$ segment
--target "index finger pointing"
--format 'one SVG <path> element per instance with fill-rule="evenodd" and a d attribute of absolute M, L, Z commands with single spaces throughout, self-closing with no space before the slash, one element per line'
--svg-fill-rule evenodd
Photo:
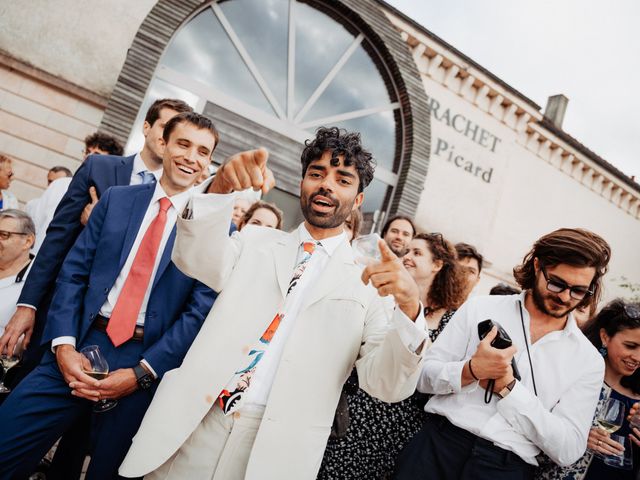
<path fill-rule="evenodd" d="M 383 262 L 396 260 L 398 258 L 395 254 L 390 248 L 384 240 L 378 240 L 378 245 L 381 255 L 381 259 Z"/>

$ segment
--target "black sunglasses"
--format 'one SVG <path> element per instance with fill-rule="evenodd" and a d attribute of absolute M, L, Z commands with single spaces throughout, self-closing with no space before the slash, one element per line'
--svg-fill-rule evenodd
<path fill-rule="evenodd" d="M 544 277 L 546 281 L 546 286 L 548 291 L 555 293 L 560 293 L 568 289 L 569 289 L 570 297 L 576 300 L 581 300 L 588 296 L 593 295 L 593 291 L 587 287 L 581 286 L 570 286 L 565 282 L 559 279 L 550 279 L 547 274 L 545 266 L 541 268 Z"/>

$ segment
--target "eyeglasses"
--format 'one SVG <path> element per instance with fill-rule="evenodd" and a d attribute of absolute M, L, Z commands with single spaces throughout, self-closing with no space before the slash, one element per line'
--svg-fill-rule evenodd
<path fill-rule="evenodd" d="M 0 230 L 0 239 L 5 240 L 9 239 L 11 236 L 12 235 L 29 235 L 26 233 L 16 232 L 12 232 L 8 231 Z"/>
<path fill-rule="evenodd" d="M 561 280 L 557 279 L 549 279 L 545 267 L 542 267 L 541 269 L 547 284 L 546 285 L 548 291 L 555 293 L 560 293 L 568 289 L 569 289 L 570 297 L 576 300 L 581 300 L 588 296 L 592 295 L 594 292 L 587 287 L 581 286 L 570 286 L 565 282 Z"/>

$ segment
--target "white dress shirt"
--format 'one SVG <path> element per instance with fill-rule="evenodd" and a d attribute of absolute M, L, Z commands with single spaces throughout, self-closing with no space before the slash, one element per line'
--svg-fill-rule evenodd
<path fill-rule="evenodd" d="M 243 396 L 241 409 L 262 410 L 266 405 L 288 337 L 293 329 L 307 290 L 315 284 L 335 251 L 341 243 L 347 241 L 345 232 L 319 241 L 321 245 L 315 249 L 295 289 L 287 296 L 286 301 L 281 309 L 286 315 L 268 346 L 251 379 L 251 384 Z M 401 339 L 408 349 L 416 352 L 428 338 L 426 324 L 421 306 L 418 318 L 414 321 L 408 318 L 399 308 L 395 308 L 390 319 L 391 326 L 397 330 Z M 226 208 L 233 202 L 236 194 L 207 194 L 207 200 L 215 196 L 215 202 L 205 201 L 206 208 L 202 209 L 193 207 L 186 211 L 186 215 L 195 214 L 195 210 L 203 210 L 208 213 Z M 315 241 L 302 222 L 297 229 L 300 244 L 307 241 Z M 299 247 L 297 260 L 299 261 L 303 252 L 302 245 Z M 273 317 L 277 312 L 265 312 L 265 315 Z M 196 196 L 194 202 L 202 200 Z"/>
<path fill-rule="evenodd" d="M 159 200 L 167 196 L 159 182 L 156 182 L 154 192 L 135 239 L 126 261 L 107 296 L 106 302 L 102 305 L 99 313 L 106 318 L 110 317 L 123 287 L 145 233 L 152 222 L 158 214 L 160 207 Z M 155 261 L 152 273 L 138 316 L 137 325 L 144 325 L 146 310 L 153 282 L 166 244 L 177 219 L 178 212 L 182 211 L 186 205 L 191 195 L 191 189 L 169 197 L 171 205 L 167 213 L 167 219 Z M 76 345 L 76 337 L 64 336 L 52 340 L 52 349 L 61 344 L 67 344 Z"/>
<path fill-rule="evenodd" d="M 67 191 L 72 179 L 71 177 L 64 177 L 53 180 L 44 192 L 42 196 L 28 202 L 25 207 L 26 212 L 32 219 L 34 223 L 36 231 L 36 236 L 34 245 L 32 248 L 32 253 L 37 254 L 44 240 L 47 229 L 60 202 Z"/>
<path fill-rule="evenodd" d="M 585 451 L 587 438 L 604 377 L 604 363 L 602 357 L 577 327 L 575 320 L 570 313 L 564 329 L 547 334 L 529 346 L 533 368 L 532 374 L 527 353 L 526 343 L 530 337 L 530 316 L 524 305 L 525 293 L 509 296 L 478 296 L 467 301 L 457 312 L 426 354 L 418 390 L 425 393 L 436 393 L 425 406 L 426 411 L 445 416 L 454 424 L 505 449 L 515 453 L 528 463 L 537 466 L 536 456 L 542 451 L 559 465 L 568 465 L 578 460 Z M 476 352 L 479 342 L 477 324 L 491 318 L 504 328 L 517 348 L 515 358 L 522 380 L 516 382 L 514 389 L 501 400 L 495 393 L 489 405 L 484 402 L 484 391 L 477 382 L 461 387 L 461 377 L 464 364 Z M 520 315 L 519 301 L 522 306 L 525 336 Z M 534 376 L 537 396 L 534 392 Z"/>
<path fill-rule="evenodd" d="M 16 302 L 19 297 L 27 276 L 33 263 L 31 259 L 27 267 L 14 275 L 0 279 L 0 336 L 4 333 L 4 329 L 16 310 Z"/>

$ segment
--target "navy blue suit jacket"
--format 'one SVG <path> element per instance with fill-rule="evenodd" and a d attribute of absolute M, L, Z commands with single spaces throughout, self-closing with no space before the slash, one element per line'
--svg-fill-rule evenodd
<path fill-rule="evenodd" d="M 125 157 L 104 155 L 90 155 L 76 172 L 65 195 L 58 206 L 47 230 L 45 239 L 33 264 L 17 303 L 27 304 L 46 311 L 47 305 L 62 263 L 83 228 L 80 219 L 82 211 L 90 201 L 89 188 L 94 185 L 100 197 L 110 186 L 121 185 L 129 185 L 133 168 L 134 156 Z"/>
<path fill-rule="evenodd" d="M 130 252 L 155 188 L 154 184 L 110 188 L 102 196 L 93 211 L 88 223 L 69 252 L 59 273 L 45 328 L 43 341 L 48 342 L 60 336 L 75 336 L 78 346 L 82 343 L 122 268 Z M 142 355 L 160 377 L 167 371 L 179 366 L 211 308 L 216 296 L 214 292 L 203 284 L 183 274 L 171 261 L 171 253 L 175 239 L 175 225 L 164 248 L 153 284 L 146 312 L 144 332 L 144 350 Z"/>

